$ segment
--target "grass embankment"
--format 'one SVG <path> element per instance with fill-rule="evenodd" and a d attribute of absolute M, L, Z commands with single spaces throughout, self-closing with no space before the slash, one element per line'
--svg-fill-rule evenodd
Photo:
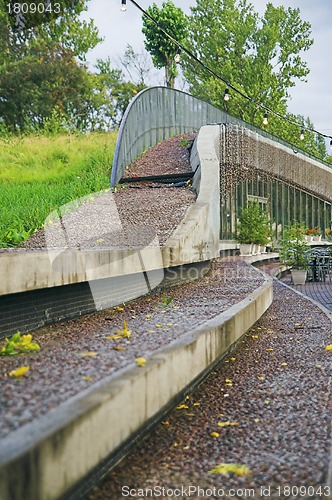
<path fill-rule="evenodd" d="M 53 137 L 35 136 L 19 138 L 14 138 L 9 141 L 0 141 L 0 247 L 15 246 L 35 230 L 41 228 L 47 216 L 55 209 L 77 198 L 109 187 L 109 181 L 114 152 L 117 132 L 109 133 L 93 133 L 86 135 L 66 135 Z"/>

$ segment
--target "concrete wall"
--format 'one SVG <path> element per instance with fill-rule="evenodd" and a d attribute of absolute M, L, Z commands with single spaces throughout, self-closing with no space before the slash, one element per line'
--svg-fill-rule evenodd
<path fill-rule="evenodd" d="M 194 169 L 200 163 L 200 183 L 197 201 L 190 207 L 181 223 L 163 247 L 149 246 L 140 249 L 102 250 L 40 250 L 25 251 L 9 250 L 0 254 L 0 295 L 17 293 L 66 285 L 75 283 L 90 282 L 106 278 L 124 276 L 202 261 L 211 260 L 219 255 L 219 165 L 214 146 L 214 140 L 219 131 L 219 126 L 208 126 L 201 129 L 195 146 Z M 163 280 L 161 274 L 159 283 Z"/>
<path fill-rule="evenodd" d="M 60 497 L 68 499 L 67 491 L 100 463 L 112 454 L 135 433 L 159 412 L 181 391 L 191 385 L 192 381 L 214 365 L 242 335 L 250 327 L 259 319 L 272 302 L 272 278 L 266 277 L 265 283 L 240 303 L 185 335 L 167 347 L 156 352 L 149 358 L 144 368 L 130 366 L 75 397 L 36 421 L 17 430 L 0 442 L 0 482 L 1 500 L 54 500 Z"/>

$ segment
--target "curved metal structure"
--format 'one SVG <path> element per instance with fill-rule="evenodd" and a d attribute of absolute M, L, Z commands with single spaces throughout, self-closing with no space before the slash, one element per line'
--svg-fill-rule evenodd
<path fill-rule="evenodd" d="M 116 145 L 111 177 L 111 187 L 115 186 L 123 176 L 127 167 L 147 149 L 168 138 L 178 135 L 195 131 L 204 125 L 214 123 L 236 124 L 293 149 L 292 145 L 269 133 L 245 122 L 212 105 L 185 92 L 165 87 L 158 86 L 144 89 L 134 97 L 128 106 L 121 123 Z M 314 158 L 305 153 L 308 157 Z"/>

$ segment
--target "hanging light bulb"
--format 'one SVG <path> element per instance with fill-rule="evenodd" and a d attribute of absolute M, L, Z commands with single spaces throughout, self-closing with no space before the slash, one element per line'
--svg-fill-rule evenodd
<path fill-rule="evenodd" d="M 179 48 L 174 58 L 174 61 L 178 64 L 180 61 L 181 59 L 180 50 Z"/>
<path fill-rule="evenodd" d="M 125 12 L 127 10 L 126 1 L 127 0 L 121 0 L 121 6 L 120 10 L 123 12 Z"/>
<path fill-rule="evenodd" d="M 305 136 L 305 134 L 304 136 L 305 132 L 304 129 L 301 129 L 300 138 L 300 140 L 304 140 Z"/>
<path fill-rule="evenodd" d="M 263 120 L 263 125 L 266 125 L 264 126 L 268 125 L 268 114 L 269 113 L 265 112 Z"/>
<path fill-rule="evenodd" d="M 224 92 L 224 101 L 226 101 L 226 102 L 230 100 L 229 88 L 227 86 Z"/>

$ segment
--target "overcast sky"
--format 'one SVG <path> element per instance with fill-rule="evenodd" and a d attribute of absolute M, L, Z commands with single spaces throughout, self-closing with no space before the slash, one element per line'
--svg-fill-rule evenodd
<path fill-rule="evenodd" d="M 285 7 L 300 8 L 302 20 L 309 21 L 312 27 L 312 35 L 314 39 L 314 45 L 301 56 L 307 61 L 310 71 L 306 83 L 298 82 L 291 91 L 292 99 L 289 104 L 289 112 L 310 117 L 316 129 L 325 134 L 332 135 L 332 97 L 331 92 L 332 72 L 331 57 L 332 35 L 332 0 L 269 0 L 276 6 L 284 5 Z M 141 12 L 128 0 L 126 13 L 120 12 L 121 0 L 90 0 L 87 14 L 83 17 L 93 19 L 105 41 L 88 54 L 88 62 L 93 65 L 97 58 L 105 58 L 109 56 L 114 64 L 123 53 L 128 43 L 138 52 L 144 48 L 144 39 L 141 32 L 142 26 Z M 189 15 L 190 7 L 196 4 L 196 0 L 173 0 L 174 4 L 182 9 Z M 263 14 L 267 3 L 267 0 L 250 0 L 258 14 Z M 153 2 L 153 0 L 135 0 L 142 8 L 147 9 Z M 161 6 L 163 0 L 154 0 L 157 5 Z M 159 76 L 159 82 L 153 82 L 163 84 L 162 76 Z"/>

